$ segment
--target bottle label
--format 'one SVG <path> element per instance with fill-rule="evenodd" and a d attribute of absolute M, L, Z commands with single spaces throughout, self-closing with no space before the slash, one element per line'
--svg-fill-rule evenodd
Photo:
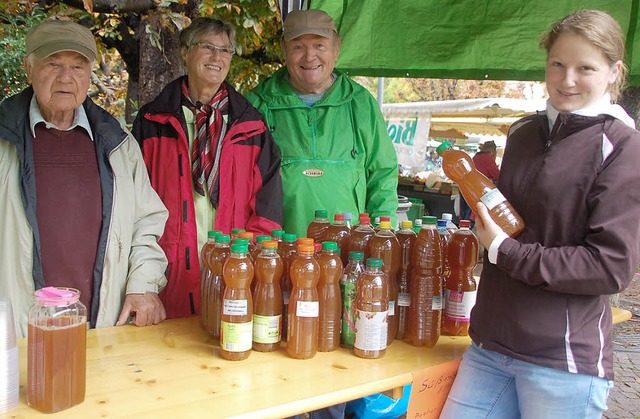
<path fill-rule="evenodd" d="M 446 289 L 446 302 L 445 317 L 459 321 L 467 322 L 470 320 L 471 310 L 475 304 L 477 291 L 457 291 Z"/>
<path fill-rule="evenodd" d="M 443 306 L 443 300 L 442 295 L 434 295 L 432 299 L 432 310 L 442 310 Z"/>
<path fill-rule="evenodd" d="M 267 344 L 280 342 L 281 315 L 273 316 L 264 316 L 253 314 L 253 341 L 259 343 L 263 343 Z"/>
<path fill-rule="evenodd" d="M 246 299 L 238 300 L 234 300 L 224 299 L 223 306 L 223 314 L 228 315 L 238 315 L 242 316 L 248 314 L 248 300 Z"/>
<path fill-rule="evenodd" d="M 410 305 L 410 295 L 411 294 L 402 292 L 398 294 L 398 306 L 401 307 L 409 307 Z"/>
<path fill-rule="evenodd" d="M 356 330 L 354 345 L 357 349 L 364 350 L 384 350 L 387 346 L 388 312 L 373 312 L 356 310 L 356 322 L 355 326 Z"/>
<path fill-rule="evenodd" d="M 356 288 L 356 283 L 347 281 L 345 275 L 341 281 L 340 284 L 342 299 L 342 318 L 341 341 L 342 346 L 353 347 L 355 338 L 355 310 Z"/>
<path fill-rule="evenodd" d="M 296 308 L 296 317 L 319 317 L 319 301 L 298 301 Z"/>
<path fill-rule="evenodd" d="M 500 192 L 498 188 L 495 188 L 484 194 L 481 198 L 481 200 L 486 206 L 489 210 L 493 209 L 493 208 L 506 200 L 502 193 Z"/>
<path fill-rule="evenodd" d="M 395 311 L 395 306 L 396 302 L 391 300 L 389 301 L 388 310 L 388 314 L 389 316 L 393 316 Z"/>
<path fill-rule="evenodd" d="M 252 334 L 253 324 L 252 322 L 238 323 L 230 323 L 223 321 L 221 323 L 221 340 L 220 345 L 222 349 L 231 352 L 243 352 L 252 349 Z"/>

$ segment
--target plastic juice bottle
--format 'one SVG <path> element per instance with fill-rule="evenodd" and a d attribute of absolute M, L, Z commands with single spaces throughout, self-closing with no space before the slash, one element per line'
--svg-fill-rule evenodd
<path fill-rule="evenodd" d="M 463 151 L 453 149 L 451 143 L 444 141 L 436 150 L 443 160 L 442 167 L 446 175 L 452 180 L 457 183 L 463 196 L 471 208 L 475 209 L 478 202 L 482 201 L 487 207 L 491 217 L 503 230 L 507 234 L 512 237 L 518 235 L 524 228 L 524 222 L 515 210 L 498 189 L 493 182 L 477 170 L 471 157 Z"/>
<path fill-rule="evenodd" d="M 365 212 L 366 213 L 359 213 L 358 219 L 358 223 L 351 226 L 352 231 L 356 229 L 360 224 L 360 220 L 362 217 L 366 217 L 368 221 L 365 223 L 373 228 L 373 226 L 371 226 L 370 218 L 369 214 Z"/>
<path fill-rule="evenodd" d="M 268 240 L 262 242 L 262 253 L 256 258 L 255 269 L 255 276 L 257 280 L 256 290 L 253 294 L 254 305 L 253 318 L 253 349 L 260 352 L 277 351 L 280 347 L 283 303 L 280 283 L 283 271 L 283 263 L 277 251 L 279 244 L 275 241 Z"/>
<path fill-rule="evenodd" d="M 261 252 L 262 250 L 262 243 L 267 240 L 271 240 L 271 236 L 264 235 L 260 235 L 256 237 L 256 245 L 254 250 L 252 254 L 252 260 L 257 260 L 257 258 Z"/>
<path fill-rule="evenodd" d="M 348 262 L 348 243 L 351 232 L 344 219 L 344 215 L 340 213 L 336 213 L 334 216 L 334 223 L 327 228 L 324 237 L 324 241 L 333 241 L 337 243 L 340 250 L 340 256 L 344 267 Z"/>
<path fill-rule="evenodd" d="M 201 303 L 200 312 L 200 324 L 204 331 L 206 328 L 206 318 L 205 313 L 208 313 L 208 309 L 207 305 L 210 301 L 208 297 L 210 291 L 209 286 L 211 282 L 212 274 L 210 258 L 210 255 L 215 247 L 215 239 L 217 235 L 222 233 L 213 230 L 209 230 L 207 241 L 203 246 L 200 254 L 201 270 L 200 299 Z"/>
<path fill-rule="evenodd" d="M 380 221 L 380 230 L 371 238 L 370 245 L 370 253 L 372 258 L 377 258 L 383 260 L 382 271 L 388 276 L 388 304 L 389 308 L 388 319 L 388 335 L 387 346 L 391 344 L 395 338 L 398 330 L 398 308 L 397 303 L 399 291 L 397 280 L 397 274 L 400 268 L 401 260 L 401 251 L 399 242 L 396 236 L 391 229 L 391 221 Z"/>
<path fill-rule="evenodd" d="M 86 380 L 86 340 L 87 320 L 86 307 L 79 301 L 80 293 L 77 289 L 58 287 L 45 287 L 34 292 L 35 303 L 29 308 L 28 319 L 27 379 L 26 400 L 29 406 L 45 413 L 52 413 L 60 411 L 83 402 L 85 398 Z"/>
<path fill-rule="evenodd" d="M 370 253 L 369 243 L 375 232 L 370 223 L 369 215 L 361 215 L 358 226 L 352 231 L 349 243 L 349 251 L 360 251 L 364 253 L 366 259 L 369 257 Z"/>
<path fill-rule="evenodd" d="M 382 260 L 370 257 L 367 261 L 366 269 L 359 279 L 357 289 L 356 312 L 356 333 L 354 345 L 354 354 L 359 357 L 373 359 L 383 357 L 386 352 L 388 330 L 388 287 L 389 281 L 385 273 L 381 270 Z"/>
<path fill-rule="evenodd" d="M 281 257 L 283 264 L 283 274 L 281 280 L 281 285 L 283 300 L 282 318 L 283 322 L 281 332 L 281 337 L 282 341 L 287 341 L 288 319 L 288 309 L 292 287 L 290 272 L 291 264 L 297 255 L 296 234 L 292 233 L 285 233 L 283 236 L 283 241 L 278 244 L 278 251 Z"/>
<path fill-rule="evenodd" d="M 254 232 L 243 231 L 238 234 L 238 238 L 244 238 L 248 240 L 248 256 L 251 258 L 252 262 L 254 261 L 253 256 L 253 254 L 256 248 L 256 244 L 254 242 Z"/>
<path fill-rule="evenodd" d="M 476 283 L 472 273 L 477 263 L 478 247 L 478 240 L 470 228 L 470 220 L 460 220 L 460 228 L 451 238 L 448 249 L 448 256 L 452 270 L 446 280 L 446 287 L 445 291 L 446 299 L 443 327 L 443 335 L 456 336 L 467 336 L 468 332 L 471 310 L 475 303 L 476 297 Z"/>
<path fill-rule="evenodd" d="M 359 277 L 365 271 L 364 260 L 364 252 L 353 251 L 349 253 L 349 261 L 343 272 L 340 281 L 340 285 L 342 300 L 342 314 L 341 337 L 341 346 L 353 349 L 355 336 L 355 316 L 357 292 L 357 285 Z"/>
<path fill-rule="evenodd" d="M 225 284 L 223 278 L 223 266 L 230 253 L 230 236 L 221 234 L 216 236 L 214 248 L 211 253 L 209 259 L 209 263 L 211 267 L 211 276 L 205 284 L 202 291 L 203 297 L 201 301 L 201 318 L 205 330 L 212 338 L 219 338 L 220 334 L 223 299 L 225 288 Z"/>
<path fill-rule="evenodd" d="M 351 229 L 352 225 L 352 213 L 350 212 L 343 212 L 345 224 Z"/>
<path fill-rule="evenodd" d="M 401 228 L 396 234 L 400 245 L 401 263 L 397 276 L 398 290 L 399 288 L 398 299 L 398 330 L 396 335 L 396 339 L 404 339 L 407 323 L 408 310 L 410 303 L 410 292 L 409 288 L 411 269 L 411 252 L 415 241 L 417 237 L 416 233 L 412 230 L 412 222 L 404 219 L 401 223 Z"/>
<path fill-rule="evenodd" d="M 454 222 L 453 224 L 453 215 L 450 213 L 442 213 L 441 219 L 447 220 L 446 221 L 446 227 L 450 234 L 451 236 L 456 230 L 457 232 L 458 228 Z"/>
<path fill-rule="evenodd" d="M 231 229 L 231 235 L 230 233 L 231 240 L 234 240 L 236 238 L 238 238 L 240 233 L 245 231 L 245 229 L 239 228 L 233 228 L 235 229 Z"/>
<path fill-rule="evenodd" d="M 311 358 L 316 355 L 318 344 L 319 306 L 317 288 L 320 275 L 320 267 L 313 255 L 314 250 L 313 245 L 301 244 L 298 247 L 298 254 L 291 266 L 291 276 L 293 285 L 288 312 L 288 331 L 287 352 L 292 358 L 303 359 Z"/>
<path fill-rule="evenodd" d="M 417 235 L 422 227 L 422 219 L 417 219 L 415 220 L 414 221 L 414 225 L 412 228 Z"/>
<path fill-rule="evenodd" d="M 308 225 L 307 232 L 307 237 L 311 238 L 317 243 L 321 243 L 324 237 L 325 230 L 331 225 L 328 219 L 328 214 L 326 210 L 316 210 L 314 220 Z"/>
<path fill-rule="evenodd" d="M 274 240 L 278 242 L 281 242 L 285 233 L 285 231 L 283 230 L 272 230 L 271 233 L 272 240 Z"/>
<path fill-rule="evenodd" d="M 340 346 L 340 335 L 342 304 L 340 285 L 340 281 L 343 269 L 343 265 L 341 260 L 337 253 L 338 246 L 336 242 L 328 241 L 322 242 L 322 251 L 318 259 L 320 267 L 320 277 L 318 285 L 319 315 L 319 326 L 318 351 L 323 352 L 327 352 L 335 350 Z"/>
<path fill-rule="evenodd" d="M 442 276 L 441 243 L 436 226 L 437 218 L 428 216 L 414 243 L 412 254 L 412 265 L 410 285 L 410 295 L 411 299 L 408 314 L 407 337 L 412 345 L 419 347 L 423 346 L 432 347 L 436 344 L 440 334 L 442 307 Z"/>
<path fill-rule="evenodd" d="M 247 244 L 232 244 L 231 252 L 223 267 L 223 275 L 226 286 L 224 296 L 221 323 L 220 354 L 222 358 L 233 361 L 246 359 L 251 354 L 253 330 L 253 302 L 249 286 L 254 274 L 254 268 L 247 254 Z"/>
<path fill-rule="evenodd" d="M 437 229 L 441 242 L 441 249 L 442 271 L 443 290 L 442 299 L 442 310 L 443 314 L 441 318 L 441 327 L 444 320 L 444 311 L 446 307 L 445 289 L 444 285 L 446 279 L 449 274 L 450 270 L 448 260 L 447 250 L 451 235 L 447 227 L 447 220 L 441 219 L 437 221 Z"/>
<path fill-rule="evenodd" d="M 374 232 L 376 232 L 377 233 L 380 229 L 381 228 L 380 224 L 385 221 L 391 222 L 389 221 L 391 220 L 389 216 L 379 216 L 381 217 L 376 217 L 375 220 Z"/>

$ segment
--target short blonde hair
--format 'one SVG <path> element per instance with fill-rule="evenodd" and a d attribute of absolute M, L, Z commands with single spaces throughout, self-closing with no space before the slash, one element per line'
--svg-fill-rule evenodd
<path fill-rule="evenodd" d="M 622 64 L 617 80 L 609 88 L 609 92 L 613 100 L 617 99 L 626 82 L 628 69 L 624 62 L 624 37 L 619 23 L 607 13 L 597 10 L 578 10 L 554 23 L 548 31 L 541 36 L 539 45 L 548 53 L 560 35 L 566 32 L 571 32 L 582 36 L 600 50 L 612 66 L 620 60 Z"/>

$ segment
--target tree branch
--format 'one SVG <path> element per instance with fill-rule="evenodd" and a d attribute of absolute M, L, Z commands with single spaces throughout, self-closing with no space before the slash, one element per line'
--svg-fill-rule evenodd
<path fill-rule="evenodd" d="M 97 13 L 110 13 L 114 14 L 131 12 L 138 13 L 147 11 L 156 8 L 156 6 L 153 0 L 93 0 L 93 8 L 92 12 Z M 60 2 L 79 9 L 84 9 L 84 5 L 82 0 L 60 0 Z"/>

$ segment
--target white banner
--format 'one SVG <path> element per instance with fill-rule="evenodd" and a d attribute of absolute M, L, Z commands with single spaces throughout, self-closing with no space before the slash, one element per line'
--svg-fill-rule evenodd
<path fill-rule="evenodd" d="M 430 127 L 431 118 L 431 114 L 424 114 L 420 116 L 410 117 L 385 117 L 386 124 L 388 133 L 394 145 L 400 165 L 410 166 L 418 170 L 424 170 L 426 149 L 428 141 L 428 135 Z"/>

